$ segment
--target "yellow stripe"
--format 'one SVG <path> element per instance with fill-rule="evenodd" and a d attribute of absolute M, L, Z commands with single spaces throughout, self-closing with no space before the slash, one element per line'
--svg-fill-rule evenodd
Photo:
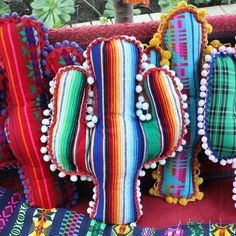
<path fill-rule="evenodd" d="M 34 166 L 28 149 L 24 134 L 22 124 L 20 113 L 21 113 L 20 110 L 19 101 L 17 96 L 17 92 L 15 86 L 14 80 L 9 58 L 8 55 L 4 38 L 3 39 L 3 35 L 2 28 L 0 28 L 0 36 L 2 44 L 4 49 L 5 55 L 9 70 L 10 74 L 9 78 L 11 79 L 11 83 L 12 85 L 13 91 L 17 104 L 17 111 L 19 122 L 20 129 L 22 140 L 23 138 L 23 143 L 24 143 L 27 154 L 32 166 Z M 38 186 L 38 190 L 41 202 L 43 205 L 43 201 L 42 196 L 40 189 L 40 185 L 38 183 L 38 181 L 36 181 L 36 182 Z M 33 167 L 34 176 L 37 177 L 37 175 L 35 170 Z M 36 177 L 35 179 L 37 179 Z"/>

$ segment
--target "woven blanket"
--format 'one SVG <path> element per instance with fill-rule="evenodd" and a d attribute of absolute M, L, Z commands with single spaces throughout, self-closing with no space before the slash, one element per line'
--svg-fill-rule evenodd
<path fill-rule="evenodd" d="M 230 236 L 236 234 L 236 224 L 213 224 L 205 225 L 195 222 L 189 222 L 187 225 L 170 227 L 166 229 L 159 229 L 135 227 L 128 225 L 110 225 L 91 219 L 84 215 L 66 209 L 58 208 L 49 209 L 33 208 L 29 207 L 25 201 L 25 199 L 21 197 L 19 193 L 13 193 L 6 190 L 7 189 L 0 188 L 0 235 L 24 236 L 28 235 L 51 236 L 61 235 L 80 236 L 125 236 L 170 236 L 193 236 L 210 235 L 208 236 L 225 235 Z"/>

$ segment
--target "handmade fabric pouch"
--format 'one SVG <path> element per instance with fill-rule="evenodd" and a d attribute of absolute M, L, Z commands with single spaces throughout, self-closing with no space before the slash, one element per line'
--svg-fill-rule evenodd
<path fill-rule="evenodd" d="M 73 198 L 73 189 L 67 180 L 61 180 L 56 175 L 51 173 L 49 167 L 43 160 L 43 156 L 40 152 L 41 143 L 40 139 L 41 135 L 41 124 L 43 116 L 43 112 L 49 102 L 49 81 L 44 79 L 42 68 L 45 64 L 41 55 L 43 51 L 48 45 L 47 29 L 41 24 L 34 21 L 34 17 L 26 17 L 22 18 L 14 14 L 0 19 L 0 50 L 6 70 L 7 81 L 9 93 L 8 116 L 6 127 L 7 138 L 11 149 L 17 159 L 21 179 L 24 186 L 24 192 L 31 206 L 37 206 L 47 208 L 64 205 L 68 202 L 72 202 Z"/>
<path fill-rule="evenodd" d="M 188 131 L 184 143 L 186 143 L 185 147 L 173 157 L 168 158 L 164 166 L 159 165 L 158 170 L 153 172 L 153 176 L 156 180 L 154 187 L 150 189 L 150 195 L 165 197 L 167 202 L 174 203 L 178 202 L 182 205 L 186 205 L 188 201 L 201 200 L 204 194 L 199 191 L 199 186 L 202 182 L 202 178 L 199 177 L 200 172 L 199 168 L 198 157 L 199 148 L 197 148 L 198 139 L 197 130 L 197 109 L 199 97 L 199 74 L 204 48 L 207 43 L 207 33 L 211 31 L 211 26 L 207 24 L 205 19 L 206 13 L 204 10 L 197 11 L 195 7 L 184 2 L 180 2 L 177 7 L 171 9 L 168 14 L 162 16 L 160 25 L 158 31 L 150 42 L 150 46 L 145 50 L 150 50 L 149 48 L 161 47 L 161 57 L 159 62 L 161 66 L 170 66 L 176 73 L 183 85 L 183 93 L 187 101 L 187 110 L 189 117 L 187 129 Z M 171 59 L 170 56 L 167 51 L 171 52 Z"/>
<path fill-rule="evenodd" d="M 108 223 L 123 224 L 137 221 L 142 213 L 142 206 L 140 202 L 141 194 L 139 184 L 138 175 L 145 176 L 145 171 L 141 170 L 144 165 L 155 168 L 157 164 L 153 162 L 161 161 L 171 154 L 181 145 L 184 134 L 185 125 L 183 103 L 178 83 L 167 69 L 158 69 L 146 63 L 147 57 L 143 52 L 143 45 L 134 38 L 125 36 L 117 36 L 107 39 L 99 38 L 90 44 L 85 52 L 86 60 L 82 66 L 70 66 L 59 70 L 51 85 L 50 90 L 53 94 L 53 98 L 46 112 L 45 123 L 51 123 L 42 127 L 43 139 L 47 139 L 47 145 L 43 145 L 41 151 L 44 155 L 44 159 L 53 161 L 49 168 L 53 171 L 60 170 L 59 177 L 70 175 L 71 181 L 77 181 L 79 175 L 82 180 L 93 181 L 95 185 L 93 199 L 89 204 L 88 212 L 92 218 Z"/>

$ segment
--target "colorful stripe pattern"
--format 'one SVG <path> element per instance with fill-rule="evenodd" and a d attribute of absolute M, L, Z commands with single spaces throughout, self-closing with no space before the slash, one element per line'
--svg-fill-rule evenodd
<path fill-rule="evenodd" d="M 148 57 L 149 63 L 154 65 L 158 67 L 160 67 L 161 55 L 160 49 L 159 51 L 156 47 L 150 47 L 146 49 L 145 52 L 146 53 Z"/>
<path fill-rule="evenodd" d="M 61 208 L 45 210 L 37 208 L 30 208 L 24 203 L 24 199 L 21 199 L 7 223 L 4 227 L 0 235 L 13 235 L 22 236 L 29 235 L 33 227 L 34 229 L 34 219 L 36 215 L 39 220 L 40 225 L 45 225 L 50 219 L 50 230 L 43 230 L 43 228 L 37 228 L 39 231 L 34 231 L 34 235 L 38 236 L 42 235 L 47 236 L 63 235 L 78 236 L 130 236 L 157 236 L 161 235 L 176 236 L 199 236 L 203 235 L 218 236 L 222 235 L 229 236 L 235 236 L 236 224 L 209 224 L 205 225 L 197 222 L 190 222 L 186 225 L 171 227 L 164 229 L 145 228 L 137 227 L 132 227 L 129 225 L 109 225 L 89 218 L 81 214 Z M 12 195 L 12 193 L 7 192 L 3 201 L 0 202 L 0 209 L 5 207 L 5 198 L 9 198 L 6 196 Z M 43 216 L 46 211 L 49 218 Z"/>
<path fill-rule="evenodd" d="M 235 121 L 236 113 L 236 60 L 233 54 L 229 55 L 225 55 L 225 53 L 219 53 L 214 56 L 211 63 L 210 68 L 207 90 L 207 94 L 205 112 L 205 134 L 208 139 L 207 143 L 214 156 L 221 159 L 236 158 L 236 119 Z"/>
<path fill-rule="evenodd" d="M 136 182 L 139 171 L 144 163 L 156 161 L 162 159 L 175 150 L 182 138 L 183 128 L 183 110 L 180 95 L 170 75 L 163 69 L 153 69 L 144 75 L 143 83 L 145 96 L 148 98 L 152 112 L 152 120 L 148 122 L 140 122 L 137 116 L 135 107 L 136 99 L 135 89 L 136 85 L 135 77 L 140 71 L 141 65 L 142 49 L 139 42 L 127 37 L 119 36 L 108 39 L 97 39 L 87 49 L 87 59 L 95 84 L 91 88 L 85 84 L 87 75 L 83 69 L 74 66 L 60 70 L 54 80 L 55 86 L 54 90 L 52 123 L 49 129 L 48 151 L 53 163 L 61 171 L 70 175 L 90 175 L 95 182 L 97 195 L 91 216 L 106 223 L 127 223 L 136 221 L 140 215 L 136 186 Z M 86 105 L 91 102 L 88 96 L 90 89 L 94 92 L 94 112 L 98 118 L 98 124 L 91 130 L 87 128 L 85 120 L 86 112 Z"/>
<path fill-rule="evenodd" d="M 43 79 L 41 68 L 41 59 L 40 54 L 45 45 L 44 41 L 45 35 L 40 24 L 28 18 L 17 18 L 11 17 L 7 19 L 0 19 L 0 47 L 6 69 L 8 79 L 10 103 L 9 116 L 9 120 L 7 124 L 7 130 L 10 147 L 16 156 L 22 171 L 22 175 L 24 179 L 25 192 L 29 197 L 29 201 L 31 205 L 48 208 L 58 206 L 64 204 L 67 197 L 66 195 L 70 186 L 66 186 L 62 180 L 60 183 L 56 176 L 51 174 L 47 164 L 43 160 L 43 156 L 40 152 L 41 145 L 40 140 L 41 132 L 40 132 L 42 116 L 42 111 L 46 108 L 48 100 L 47 94 L 48 86 L 48 82 Z"/>
<path fill-rule="evenodd" d="M 192 198 L 196 193 L 198 184 L 196 183 L 194 170 L 196 161 L 192 160 L 195 155 L 195 146 L 198 140 L 197 131 L 197 108 L 199 92 L 199 80 L 198 76 L 199 72 L 199 65 L 201 58 L 202 49 L 204 46 L 203 24 L 196 19 L 196 12 L 183 9 L 178 12 L 173 12 L 166 20 L 162 33 L 162 40 L 164 49 L 170 51 L 172 55 L 171 62 L 171 67 L 176 73 L 180 80 L 183 84 L 183 88 L 182 92 L 188 96 L 188 107 L 187 111 L 190 116 L 190 125 L 186 126 L 188 131 L 185 137 L 186 143 L 182 152 L 176 154 L 174 159 L 168 158 L 165 166 L 160 166 L 159 169 L 161 182 L 157 184 L 157 195 L 162 196 L 170 196 L 178 198 Z"/>

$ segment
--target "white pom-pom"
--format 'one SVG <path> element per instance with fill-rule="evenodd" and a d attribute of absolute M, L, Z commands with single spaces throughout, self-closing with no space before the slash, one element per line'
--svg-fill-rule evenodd
<path fill-rule="evenodd" d="M 227 47 L 226 50 L 227 53 L 232 53 L 233 51 L 234 50 L 230 47 Z"/>
<path fill-rule="evenodd" d="M 217 49 L 215 48 L 214 47 L 211 51 L 211 54 L 214 55 L 217 53 Z"/>
<path fill-rule="evenodd" d="M 52 172 L 56 171 L 56 165 L 52 164 L 50 165 L 50 169 Z"/>
<path fill-rule="evenodd" d="M 206 86 L 207 85 L 207 81 L 204 77 L 203 80 L 202 78 L 200 83 L 202 86 Z"/>
<path fill-rule="evenodd" d="M 137 197 L 140 198 L 141 196 L 141 192 L 139 192 L 141 191 L 137 192 Z"/>
<path fill-rule="evenodd" d="M 145 164 L 144 167 L 146 169 L 150 169 L 151 166 L 149 164 Z"/>
<path fill-rule="evenodd" d="M 48 127 L 44 125 L 41 127 L 41 132 L 44 133 L 46 133 L 48 131 Z"/>
<path fill-rule="evenodd" d="M 142 77 L 143 78 L 141 74 L 137 74 L 136 77 L 137 82 L 138 81 L 142 81 Z"/>
<path fill-rule="evenodd" d="M 86 113 L 92 114 L 94 112 L 94 108 L 92 106 L 88 106 L 86 110 L 88 112 Z"/>
<path fill-rule="evenodd" d="M 157 164 L 155 163 L 151 163 L 151 169 L 155 169 L 157 166 Z"/>
<path fill-rule="evenodd" d="M 89 204 L 90 207 L 93 208 L 95 203 L 92 201 L 90 201 Z"/>
<path fill-rule="evenodd" d="M 186 125 L 189 125 L 190 123 L 190 119 L 186 119 L 185 121 Z"/>
<path fill-rule="evenodd" d="M 226 51 L 226 47 L 223 45 L 219 47 L 219 51 L 221 52 L 225 52 Z"/>
<path fill-rule="evenodd" d="M 171 157 L 175 157 L 176 156 L 176 152 L 172 152 L 170 156 Z"/>
<path fill-rule="evenodd" d="M 142 92 L 142 86 L 138 85 L 136 87 L 136 93 L 138 93 Z"/>
<path fill-rule="evenodd" d="M 137 186 L 140 186 L 141 182 L 138 178 L 137 182 Z"/>
<path fill-rule="evenodd" d="M 182 97 L 183 101 L 187 101 L 187 95 L 186 94 L 182 94 Z"/>
<path fill-rule="evenodd" d="M 236 163 L 234 161 L 232 164 L 232 168 L 235 169 L 236 169 Z"/>
<path fill-rule="evenodd" d="M 203 143 L 202 146 L 203 149 L 207 149 L 208 148 L 208 144 L 207 143 Z"/>
<path fill-rule="evenodd" d="M 48 108 L 52 110 L 53 108 L 53 102 L 51 102 L 48 104 Z"/>
<path fill-rule="evenodd" d="M 233 160 L 232 159 L 228 159 L 227 161 L 226 159 L 227 164 L 232 164 L 233 162 Z"/>
<path fill-rule="evenodd" d="M 185 112 L 184 116 L 187 120 L 189 118 L 189 114 L 186 112 Z"/>
<path fill-rule="evenodd" d="M 94 93 L 91 89 L 88 93 L 88 96 L 92 98 L 94 95 Z"/>
<path fill-rule="evenodd" d="M 70 178 L 70 179 L 72 182 L 76 182 L 78 179 L 79 178 L 75 175 L 72 175 Z"/>
<path fill-rule="evenodd" d="M 142 204 L 139 204 L 139 208 L 142 209 L 143 208 Z M 141 193 L 139 194 L 141 195 Z M 142 196 L 140 196 L 140 197 L 141 197 Z"/>
<path fill-rule="evenodd" d="M 49 91 L 53 96 L 54 92 L 54 88 L 49 88 Z"/>
<path fill-rule="evenodd" d="M 200 107 L 198 109 L 198 114 L 203 114 L 204 110 L 204 108 Z"/>
<path fill-rule="evenodd" d="M 169 65 L 165 65 L 161 68 L 163 68 L 169 71 L 170 69 Z"/>
<path fill-rule="evenodd" d="M 205 98 L 207 96 L 205 92 L 200 92 L 200 96 L 201 98 Z"/>
<path fill-rule="evenodd" d="M 176 72 L 174 70 L 170 70 L 171 75 L 174 77 L 176 76 Z"/>
<path fill-rule="evenodd" d="M 98 118 L 95 114 L 92 118 L 92 121 L 95 125 L 98 121 Z"/>
<path fill-rule="evenodd" d="M 178 152 L 181 152 L 183 150 L 183 146 L 181 144 L 177 149 Z"/>
<path fill-rule="evenodd" d="M 224 166 L 227 164 L 226 160 L 222 159 L 221 161 L 220 159 L 220 163 L 223 167 Z"/>
<path fill-rule="evenodd" d="M 132 228 L 137 226 L 138 225 L 134 222 L 132 222 L 131 224 L 130 222 L 130 227 L 132 227 Z"/>
<path fill-rule="evenodd" d="M 86 60 L 83 64 L 84 69 L 87 70 L 89 69 L 89 67 L 87 62 Z"/>
<path fill-rule="evenodd" d="M 202 129 L 204 127 L 204 123 L 202 122 L 198 122 L 197 127 L 198 125 L 198 128 Z"/>
<path fill-rule="evenodd" d="M 199 100 L 198 105 L 201 107 L 203 107 L 205 103 L 205 100 Z"/>
<path fill-rule="evenodd" d="M 159 163 L 161 165 L 165 165 L 166 164 L 166 160 L 160 160 Z"/>
<path fill-rule="evenodd" d="M 142 60 L 145 61 L 147 61 L 148 57 L 147 58 L 147 54 L 144 53 L 142 56 Z"/>
<path fill-rule="evenodd" d="M 206 149 L 205 152 L 206 155 L 209 156 L 213 153 L 208 149 Z"/>
<path fill-rule="evenodd" d="M 140 95 L 138 98 L 138 101 L 141 103 L 143 103 L 145 100 L 144 96 Z"/>
<path fill-rule="evenodd" d="M 40 151 L 42 154 L 46 154 L 47 152 L 47 147 L 41 147 Z"/>
<path fill-rule="evenodd" d="M 85 121 L 91 121 L 93 116 L 89 114 L 90 115 L 86 115 L 85 119 L 87 120 Z"/>
<path fill-rule="evenodd" d="M 146 116 L 142 114 L 142 115 L 139 116 L 140 121 L 145 121 L 146 120 Z"/>
<path fill-rule="evenodd" d="M 86 49 L 83 53 L 84 58 L 87 58 L 87 51 Z"/>
<path fill-rule="evenodd" d="M 187 103 L 183 103 L 183 108 L 186 109 L 188 108 L 188 104 Z"/>
<path fill-rule="evenodd" d="M 235 202 L 236 200 L 236 195 L 233 195 L 232 198 Z"/>
<path fill-rule="evenodd" d="M 42 135 L 40 138 L 40 140 L 42 143 L 46 143 L 48 138 L 47 137 L 46 135 Z"/>
<path fill-rule="evenodd" d="M 140 178 L 141 177 L 145 176 L 145 174 L 146 174 L 144 170 L 141 170 L 139 173 Z"/>
<path fill-rule="evenodd" d="M 95 126 L 95 124 L 91 121 L 87 123 L 87 127 L 90 128 L 94 128 Z"/>
<path fill-rule="evenodd" d="M 232 191 L 235 195 L 236 193 L 236 188 L 234 187 Z"/>
<path fill-rule="evenodd" d="M 198 115 L 197 120 L 201 122 L 204 120 L 204 116 L 202 115 Z"/>
<path fill-rule="evenodd" d="M 142 69 L 146 70 L 147 68 L 148 70 L 149 64 L 148 63 L 144 62 L 142 64 Z"/>
<path fill-rule="evenodd" d="M 139 109 L 143 108 L 142 107 L 142 103 L 141 102 L 137 102 L 136 104 L 136 108 Z"/>
<path fill-rule="evenodd" d="M 80 180 L 82 181 L 86 181 L 87 180 L 87 176 L 82 175 L 81 177 L 80 175 Z"/>
<path fill-rule="evenodd" d="M 136 114 L 139 118 L 142 114 L 143 116 L 143 111 L 141 110 L 137 110 L 136 113 Z"/>
<path fill-rule="evenodd" d="M 203 136 L 201 139 L 202 142 L 205 143 L 206 143 L 208 139 L 207 138 L 206 136 Z"/>
<path fill-rule="evenodd" d="M 202 70 L 201 74 L 204 78 L 205 77 L 208 75 L 208 71 L 206 70 Z"/>
<path fill-rule="evenodd" d="M 42 122 L 43 125 L 49 125 L 50 123 L 49 119 L 43 119 Z"/>
<path fill-rule="evenodd" d="M 233 182 L 233 187 L 236 188 L 236 181 Z"/>
<path fill-rule="evenodd" d="M 186 143 L 186 140 L 183 139 L 181 144 L 184 145 L 186 145 L 187 141 Z"/>
<path fill-rule="evenodd" d="M 149 113 L 148 112 L 145 116 L 145 119 L 148 121 L 150 121 L 152 118 L 151 114 Z"/>
<path fill-rule="evenodd" d="M 96 200 L 96 194 L 95 194 L 92 196 L 93 200 Z"/>
<path fill-rule="evenodd" d="M 210 62 L 212 59 L 211 55 L 206 55 L 205 57 L 205 61 L 208 62 Z"/>
<path fill-rule="evenodd" d="M 56 81 L 52 80 L 49 82 L 49 86 L 52 88 L 54 88 L 55 82 Z"/>
<path fill-rule="evenodd" d="M 57 175 L 61 178 L 63 178 L 67 175 L 63 172 L 61 172 Z"/>
<path fill-rule="evenodd" d="M 49 162 L 50 160 L 50 156 L 48 155 L 44 155 L 43 158 L 45 162 Z"/>
<path fill-rule="evenodd" d="M 207 70 L 209 68 L 209 64 L 205 63 L 204 65 L 203 63 L 203 69 Z"/>
<path fill-rule="evenodd" d="M 205 85 L 201 85 L 200 87 L 200 91 L 204 92 L 207 91 L 207 87 Z"/>
<path fill-rule="evenodd" d="M 217 163 L 218 161 L 218 159 L 216 157 L 215 159 L 211 161 L 214 163 Z"/>
<path fill-rule="evenodd" d="M 93 85 L 95 81 L 93 77 L 89 76 L 87 79 L 87 81 L 89 85 Z"/>
<path fill-rule="evenodd" d="M 179 90 L 181 91 L 183 88 L 183 84 L 180 82 L 178 85 Z"/>
<path fill-rule="evenodd" d="M 92 212 L 92 208 L 89 207 L 87 210 L 87 213 L 90 215 Z"/>
<path fill-rule="evenodd" d="M 142 109 L 144 110 L 148 110 L 149 106 L 149 104 L 145 102 L 142 104 Z"/>
<path fill-rule="evenodd" d="M 97 191 L 96 186 L 93 187 L 93 192 L 96 193 Z"/>
<path fill-rule="evenodd" d="M 207 158 L 211 161 L 214 161 L 216 159 L 214 155 L 211 155 Z"/>
<path fill-rule="evenodd" d="M 50 111 L 51 110 L 47 109 L 43 111 L 43 115 L 45 116 L 49 116 L 50 115 Z"/>

